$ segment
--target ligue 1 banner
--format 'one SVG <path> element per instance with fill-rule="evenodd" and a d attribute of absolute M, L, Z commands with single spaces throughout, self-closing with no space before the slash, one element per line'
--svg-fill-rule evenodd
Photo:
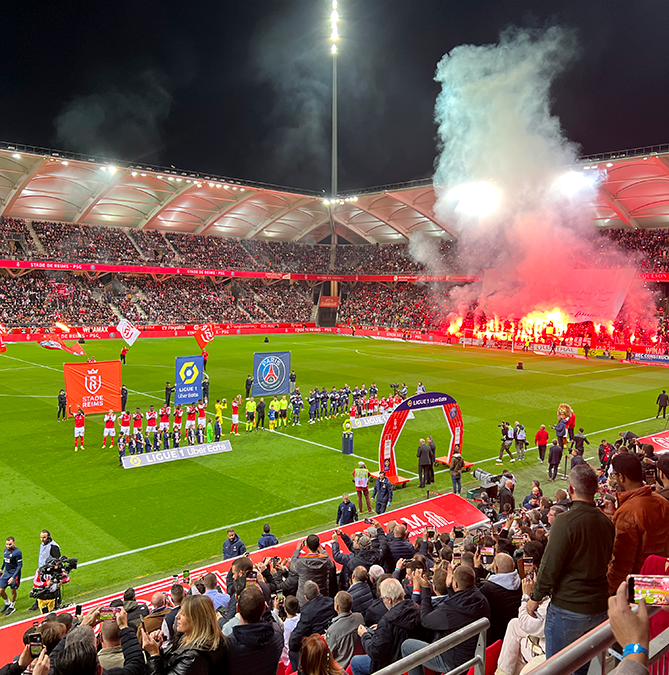
<path fill-rule="evenodd" d="M 196 356 L 177 357 L 175 367 L 175 404 L 186 404 L 196 402 L 202 399 L 202 383 L 204 368 L 203 357 L 200 355 Z"/>
<path fill-rule="evenodd" d="M 133 455 L 122 457 L 122 464 L 124 469 L 128 469 L 154 465 L 185 459 L 194 459 L 215 454 L 232 451 L 231 441 L 225 440 L 218 442 L 208 443 L 200 445 L 186 446 L 164 450 L 159 450 L 137 455 Z"/>
<path fill-rule="evenodd" d="M 65 385 L 68 407 L 68 416 L 76 414 L 79 407 L 87 414 L 96 413 L 105 413 L 110 409 L 121 411 L 121 364 L 119 360 L 88 363 L 63 363 Z"/>
<path fill-rule="evenodd" d="M 252 396 L 271 396 L 289 393 L 289 375 L 291 368 L 291 352 L 266 352 L 254 354 L 253 381 Z"/>

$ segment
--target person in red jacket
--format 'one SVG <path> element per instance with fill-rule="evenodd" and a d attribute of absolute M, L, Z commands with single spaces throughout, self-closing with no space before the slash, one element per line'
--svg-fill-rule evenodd
<path fill-rule="evenodd" d="M 543 464 L 545 463 L 545 458 L 547 443 L 549 435 L 545 428 L 545 425 L 541 425 L 540 429 L 536 432 L 535 437 L 535 443 L 538 449 L 540 462 Z"/>
<path fill-rule="evenodd" d="M 570 416 L 566 419 L 566 427 L 571 445 L 570 447 L 574 447 L 574 441 L 576 417 L 575 413 L 572 411 Z"/>

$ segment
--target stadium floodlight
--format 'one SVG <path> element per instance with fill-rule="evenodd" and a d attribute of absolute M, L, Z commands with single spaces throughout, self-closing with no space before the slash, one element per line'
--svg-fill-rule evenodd
<path fill-rule="evenodd" d="M 22 156 L 18 153 L 13 153 L 12 157 L 15 159 L 20 159 L 21 157 Z"/>
<path fill-rule="evenodd" d="M 499 191 L 492 185 L 486 182 L 481 181 L 458 185 L 450 190 L 447 194 L 447 198 L 457 203 L 454 208 L 455 212 L 467 216 L 483 216 L 491 213 L 495 211 L 499 205 L 500 199 Z"/>
<path fill-rule="evenodd" d="M 63 160 L 62 163 L 63 166 L 68 166 L 69 162 L 67 160 Z"/>
<path fill-rule="evenodd" d="M 576 195 L 583 190 L 592 189 L 597 183 L 599 179 L 598 174 L 585 174 L 579 171 L 570 170 L 559 177 L 556 181 L 556 187 L 564 194 L 571 197 Z"/>
<path fill-rule="evenodd" d="M 107 170 L 113 175 L 116 171 L 117 170 L 116 167 L 112 166 L 108 166 L 110 167 L 107 167 Z"/>

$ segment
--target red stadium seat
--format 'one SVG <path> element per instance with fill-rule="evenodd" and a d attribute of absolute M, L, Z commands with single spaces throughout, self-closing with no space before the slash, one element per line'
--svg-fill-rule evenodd
<path fill-rule="evenodd" d="M 497 664 L 502 646 L 502 640 L 499 640 L 486 648 L 485 671 L 485 675 L 494 675 L 497 668 Z M 474 675 L 474 669 L 472 666 L 466 675 Z"/>

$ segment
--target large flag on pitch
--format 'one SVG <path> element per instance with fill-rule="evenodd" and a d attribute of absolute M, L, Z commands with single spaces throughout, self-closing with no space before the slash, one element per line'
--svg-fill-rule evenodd
<path fill-rule="evenodd" d="M 201 325 L 196 331 L 195 336 L 197 342 L 201 349 L 204 349 L 207 343 L 213 341 L 215 334 L 215 330 L 212 324 Z"/>
<path fill-rule="evenodd" d="M 116 327 L 121 336 L 128 345 L 132 346 L 136 340 L 140 335 L 140 331 L 126 319 L 122 318 Z"/>
<path fill-rule="evenodd" d="M 7 349 L 2 338 L 1 333 L 0 336 L 0 353 L 2 353 L 6 352 Z"/>
<path fill-rule="evenodd" d="M 289 375 L 291 367 L 291 352 L 254 353 L 253 384 L 252 395 L 257 396 L 285 394 L 289 393 Z"/>
<path fill-rule="evenodd" d="M 204 369 L 203 364 L 203 357 L 200 355 L 196 356 L 182 357 L 176 357 L 175 376 L 175 404 L 184 404 L 196 402 L 202 398 L 202 382 Z"/>
<path fill-rule="evenodd" d="M 119 360 L 89 363 L 67 363 L 63 365 L 66 392 L 68 404 L 68 415 L 76 413 L 78 406 L 87 414 L 102 412 L 106 412 L 110 409 L 121 411 L 121 364 Z"/>
<path fill-rule="evenodd" d="M 72 347 L 68 347 L 56 334 L 46 334 L 44 335 L 38 336 L 38 343 L 44 348 L 54 350 L 62 350 L 74 355 L 85 355 L 86 353 L 80 344 L 75 342 Z"/>

